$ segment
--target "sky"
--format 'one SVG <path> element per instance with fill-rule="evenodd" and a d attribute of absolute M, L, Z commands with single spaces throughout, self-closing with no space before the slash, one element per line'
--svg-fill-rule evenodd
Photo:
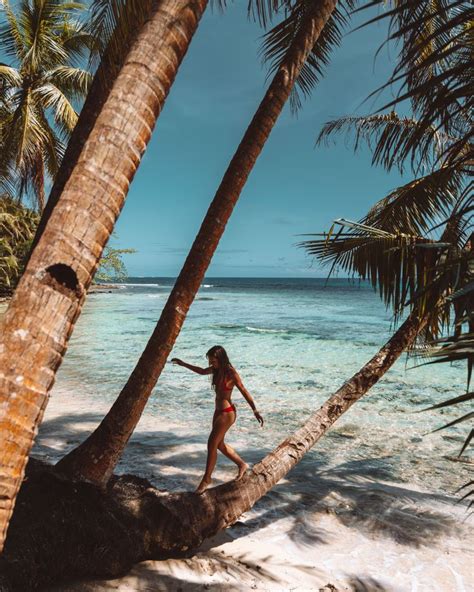
<path fill-rule="evenodd" d="M 372 166 L 369 150 L 362 150 L 355 155 L 342 136 L 328 146 L 314 147 L 317 134 L 326 121 L 345 115 L 369 113 L 383 102 L 363 102 L 370 92 L 386 81 L 393 65 L 386 49 L 374 63 L 375 52 L 386 37 L 386 24 L 376 24 L 344 36 L 341 47 L 335 49 L 325 76 L 297 116 L 292 115 L 288 104 L 277 123 L 243 191 L 208 270 L 207 277 L 324 277 L 328 272 L 295 244 L 304 238 L 299 235 L 327 231 L 335 218 L 360 219 L 374 203 L 404 181 L 400 176 Z M 247 18 L 246 0 L 237 0 L 224 12 L 207 10 L 183 62 L 135 178 L 109 246 L 135 249 L 136 253 L 123 256 L 130 276 L 177 276 L 228 164 L 267 87 L 267 70 L 258 56 L 262 30 Z M 368 18 L 368 13 L 353 19 L 349 30 Z"/>

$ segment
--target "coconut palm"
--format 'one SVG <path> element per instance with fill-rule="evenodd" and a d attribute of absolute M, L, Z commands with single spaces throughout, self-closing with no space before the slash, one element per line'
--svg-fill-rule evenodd
<path fill-rule="evenodd" d="M 57 369 L 65 352 L 67 342 L 82 308 L 87 291 L 107 241 L 122 207 L 130 184 L 172 83 L 206 5 L 206 0 L 191 0 L 185 4 L 178 0 L 162 0 L 135 40 L 111 91 L 96 120 L 63 192 L 33 253 L 2 321 L 0 351 L 0 487 L 0 547 L 3 541 L 37 426 L 40 422 Z"/>
<path fill-rule="evenodd" d="M 284 21 L 267 35 L 267 55 L 273 59 L 274 77 L 227 169 L 150 339 L 136 366 L 111 409 L 94 432 L 79 447 L 72 451 L 58 463 L 58 469 L 75 477 L 104 486 L 112 474 L 156 384 L 211 260 L 246 181 L 287 100 L 293 94 L 297 80 L 306 94 L 318 78 L 314 71 L 321 71 L 321 56 L 327 60 L 329 46 L 333 45 L 339 31 L 338 24 L 334 19 L 335 1 L 326 0 L 322 2 L 305 1 L 296 5 Z M 323 34 L 323 46 L 318 46 L 318 40 L 329 20 L 331 37 Z M 343 18 L 339 10 L 336 15 L 339 20 Z M 300 104 L 297 97 L 293 103 Z"/>
<path fill-rule="evenodd" d="M 11 292 L 20 277 L 24 259 L 34 234 L 35 229 L 38 221 L 38 215 L 34 212 L 18 204 L 7 195 L 0 195 L 0 296 Z"/>
<path fill-rule="evenodd" d="M 147 485 L 143 494 L 133 499 L 133 510 L 127 514 L 127 529 L 132 521 L 142 511 L 145 518 L 141 523 L 142 545 L 136 557 L 142 558 L 180 551 L 198 544 L 200 540 L 233 522 L 290 469 L 295 465 L 304 453 L 352 403 L 356 401 L 392 364 L 395 359 L 412 343 L 425 322 L 412 313 L 394 336 L 366 366 L 342 387 L 304 427 L 284 441 L 276 450 L 255 467 L 243 482 L 227 484 L 213 490 L 208 490 L 200 498 L 191 494 L 162 496 L 158 495 Z"/>
<path fill-rule="evenodd" d="M 62 0 L 25 0 L 14 10 L 8 0 L 3 1 L 4 22 L 0 29 L 0 40 L 11 63 L 0 63 L 0 181 L 4 186 L 9 182 L 16 187 L 18 196 L 31 194 L 40 212 L 45 204 L 45 185 L 55 177 L 64 152 L 64 145 L 76 123 L 78 116 L 74 106 L 87 94 L 91 79 L 91 74 L 77 65 L 91 46 L 92 40 L 85 27 L 78 19 L 83 5 Z"/>

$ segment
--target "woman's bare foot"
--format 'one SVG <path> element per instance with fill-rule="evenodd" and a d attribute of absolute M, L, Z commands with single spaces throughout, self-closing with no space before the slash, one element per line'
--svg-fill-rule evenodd
<path fill-rule="evenodd" d="M 249 468 L 249 465 L 246 463 L 241 464 L 243 465 L 239 465 L 239 471 L 237 476 L 235 480 L 238 481 L 242 479 L 246 472 Z"/>
<path fill-rule="evenodd" d="M 198 487 L 196 488 L 195 493 L 200 494 L 202 494 L 209 486 L 211 482 L 211 479 L 208 479 L 208 480 L 203 477 Z"/>

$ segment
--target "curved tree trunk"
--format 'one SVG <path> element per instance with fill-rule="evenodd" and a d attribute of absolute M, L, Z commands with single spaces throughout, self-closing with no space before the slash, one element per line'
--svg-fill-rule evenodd
<path fill-rule="evenodd" d="M 47 402 L 47 395 L 52 386 L 76 320 L 80 312 L 103 249 L 123 205 L 130 184 L 150 137 L 155 123 L 208 0 L 162 0 L 157 10 L 139 34 L 91 132 L 41 238 L 33 253 L 8 309 L 2 320 L 0 352 L 0 551 L 3 546 L 6 530 L 31 446 Z"/>
<path fill-rule="evenodd" d="M 110 477 L 128 441 L 140 418 L 147 401 L 160 375 L 196 294 L 245 183 L 289 96 L 302 67 L 337 4 L 337 0 L 322 0 L 314 3 L 314 10 L 308 12 L 306 18 L 285 57 L 256 112 L 222 180 L 153 333 L 134 370 L 108 414 L 88 439 L 57 463 L 60 470 L 77 478 L 104 486 Z"/>
<path fill-rule="evenodd" d="M 187 493 L 166 494 L 153 488 L 146 480 L 127 475 L 111 479 L 105 492 L 87 483 L 69 482 L 53 474 L 43 472 L 36 476 L 32 469 L 20 493 L 21 503 L 14 515 L 2 562 L 0 558 L 0 589 L 3 577 L 13 590 L 31 589 L 66 578 L 89 577 L 115 577 L 121 575 L 139 561 L 180 555 L 198 547 L 204 539 L 233 524 L 294 467 L 308 450 L 327 432 L 334 422 L 371 388 L 414 341 L 424 323 L 411 316 L 376 355 L 320 407 L 304 425 L 249 471 L 242 481 L 233 481 L 209 490 L 203 494 Z"/>
<path fill-rule="evenodd" d="M 206 491 L 201 497 L 207 496 L 202 502 L 193 499 L 189 504 L 190 522 L 203 538 L 209 537 L 237 521 L 242 514 L 247 511 L 293 468 L 312 447 L 348 409 L 362 397 L 393 365 L 405 350 L 411 347 L 427 320 L 421 320 L 413 312 L 376 355 L 334 393 L 295 433 L 286 439 L 272 452 L 256 465 L 243 480 L 234 482 Z M 184 509 L 180 509 L 180 515 L 185 514 Z"/>

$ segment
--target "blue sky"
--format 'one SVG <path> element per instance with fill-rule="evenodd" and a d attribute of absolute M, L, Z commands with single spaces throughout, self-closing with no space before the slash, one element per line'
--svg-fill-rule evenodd
<path fill-rule="evenodd" d="M 324 276 L 326 271 L 295 246 L 300 234 L 327 230 L 333 219 L 339 217 L 358 219 L 375 201 L 402 182 L 400 177 L 371 166 L 369 152 L 353 154 L 342 139 L 330 147 L 314 148 L 316 135 L 325 121 L 346 114 L 367 112 L 374 103 L 361 104 L 368 94 L 387 78 L 391 67 L 386 50 L 374 64 L 374 53 L 386 36 L 385 25 L 376 25 L 346 36 L 334 54 L 326 75 L 296 119 L 286 107 L 256 164 L 208 270 L 207 276 L 294 277 Z M 138 253 L 124 257 L 131 276 L 177 276 L 228 163 L 265 91 L 266 71 L 257 57 L 261 29 L 246 18 L 245 2 L 236 2 L 224 14 L 209 11 L 205 14 L 179 72 L 142 163 L 132 184 L 126 204 L 116 227 L 117 238 L 110 241 L 113 246 L 135 248 Z"/>
<path fill-rule="evenodd" d="M 323 277 L 326 271 L 295 246 L 299 234 L 326 231 L 335 217 L 358 219 L 376 201 L 402 182 L 401 176 L 371 166 L 369 151 L 353 154 L 342 138 L 329 147 L 314 147 L 315 139 L 324 122 L 342 115 L 367 113 L 375 106 L 372 101 L 360 106 L 370 92 L 386 80 L 391 69 L 388 53 L 385 49 L 374 64 L 375 52 L 386 36 L 386 24 L 380 24 L 346 35 L 340 48 L 335 50 L 326 74 L 296 118 L 287 105 L 258 160 L 231 218 L 206 276 L 291 277 Z M 110 246 L 136 249 L 137 253 L 124 257 L 130 276 L 177 276 L 229 161 L 266 89 L 266 71 L 258 57 L 260 27 L 246 18 L 246 0 L 237 0 L 223 13 L 207 9 L 179 72 L 132 185 Z M 351 28 L 370 16 L 365 13 L 353 20 Z"/>

